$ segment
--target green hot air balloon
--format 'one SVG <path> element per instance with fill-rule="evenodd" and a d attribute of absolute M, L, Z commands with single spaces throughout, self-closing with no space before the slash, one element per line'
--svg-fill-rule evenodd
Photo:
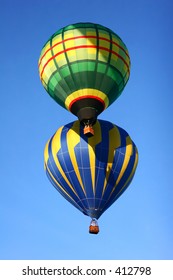
<path fill-rule="evenodd" d="M 95 131 L 94 136 L 89 138 L 83 134 L 82 127 L 78 121 L 67 124 L 58 129 L 45 146 L 44 159 L 46 173 L 51 182 L 63 197 L 84 214 L 90 216 L 92 220 L 90 227 L 90 233 L 98 233 L 98 226 L 95 221 L 120 197 L 130 184 L 134 176 L 138 161 L 138 152 L 136 146 L 127 132 L 123 129 L 107 121 L 97 120 L 93 126 Z"/>
<path fill-rule="evenodd" d="M 130 60 L 127 48 L 118 35 L 108 28 L 98 24 L 90 23 L 77 23 L 62 28 L 52 35 L 42 49 L 39 61 L 39 72 L 41 81 L 44 87 L 51 97 L 60 105 L 78 117 L 81 123 L 84 127 L 84 133 L 93 134 L 92 124 L 94 124 L 98 115 L 116 100 L 123 90 L 129 78 L 130 70 Z"/>

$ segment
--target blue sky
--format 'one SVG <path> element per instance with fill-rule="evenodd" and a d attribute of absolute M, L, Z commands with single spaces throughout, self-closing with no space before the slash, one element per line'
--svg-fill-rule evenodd
<path fill-rule="evenodd" d="M 0 189 L 0 259 L 142 259 L 173 259 L 173 193 L 172 172 L 173 141 L 172 108 L 173 104 L 172 89 L 172 72 L 173 54 L 172 50 L 173 2 L 169 0 L 118 0 L 58 1 L 32 0 L 28 1 L 16 0 L 0 0 L 1 11 L 0 22 L 1 42 L 0 46 L 1 60 L 0 66 L 1 78 L 1 108 L 0 112 L 1 128 L 0 146 L 1 152 L 0 175 L 1 180 Z M 116 102 L 100 115 L 100 119 L 108 120 L 124 128 L 135 142 L 139 151 L 139 162 L 136 174 L 131 185 L 118 201 L 107 210 L 99 220 L 100 234 L 95 236 L 87 234 L 90 218 L 83 215 L 76 209 L 61 197 L 51 185 L 44 172 L 43 163 L 43 151 L 46 142 L 60 126 L 75 120 L 74 116 L 56 104 L 48 95 L 43 88 L 39 79 L 37 64 L 41 49 L 48 38 L 57 30 L 63 26 L 82 21 L 89 21 L 102 24 L 114 30 L 123 40 L 129 49 L 131 60 L 131 74 L 130 79 L 122 95 Z"/>

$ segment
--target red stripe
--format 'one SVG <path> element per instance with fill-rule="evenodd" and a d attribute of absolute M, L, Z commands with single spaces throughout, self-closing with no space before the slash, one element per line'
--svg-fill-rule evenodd
<path fill-rule="evenodd" d="M 97 96 L 87 95 L 83 96 L 78 97 L 71 101 L 71 103 L 69 105 L 69 109 L 71 112 L 71 108 L 74 103 L 79 100 L 89 98 L 96 99 L 101 102 L 104 106 L 104 110 L 105 108 L 105 103 L 102 99 Z"/>
<path fill-rule="evenodd" d="M 106 41 L 115 45 L 119 47 L 128 57 L 130 59 L 129 55 L 128 54 L 123 47 L 122 47 L 118 44 L 104 37 L 90 36 L 77 36 L 75 37 L 69 38 L 61 41 L 57 43 L 56 44 L 51 46 L 43 55 L 40 59 L 39 67 L 40 65 L 42 60 L 46 54 L 46 53 L 52 49 L 56 46 L 70 40 L 85 38 L 92 38 Z"/>
<path fill-rule="evenodd" d="M 127 67 L 128 71 L 129 72 L 130 72 L 129 67 L 129 66 L 123 57 L 117 53 L 107 48 L 98 46 L 90 45 L 81 45 L 83 46 L 78 46 L 69 48 L 57 53 L 48 60 L 43 67 L 41 74 L 41 79 L 45 68 L 49 62 L 57 56 L 61 54 L 69 51 L 72 50 L 83 48 L 92 48 L 104 50 L 114 54 L 122 60 Z"/>

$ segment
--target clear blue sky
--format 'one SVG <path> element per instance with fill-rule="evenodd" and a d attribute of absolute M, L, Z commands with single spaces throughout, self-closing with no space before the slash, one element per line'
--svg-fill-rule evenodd
<path fill-rule="evenodd" d="M 96 0 L 58 1 L 32 0 L 28 1 L 16 0 L 0 0 L 1 13 L 0 18 L 0 26 L 1 38 L 0 51 L 1 107 L 0 112 L 1 128 L 0 147 L 1 151 L 0 174 L 0 259 L 173 259 L 173 169 L 172 165 L 173 149 L 173 77 L 173 54 L 172 50 L 173 42 L 172 32 L 173 20 L 173 2 L 169 0 Z M 128 189 L 117 202 L 103 214 L 99 221 L 100 233 L 95 236 L 88 234 L 88 228 L 90 220 L 62 198 L 49 182 L 44 172 L 43 163 L 43 152 L 46 141 L 60 126 L 75 120 L 75 117 L 56 104 L 48 95 L 43 88 L 39 79 L 37 64 L 41 49 L 50 35 L 63 26 L 82 21 L 89 21 L 102 24 L 114 30 L 125 42 L 129 50 L 132 62 L 130 79 L 122 95 L 116 102 L 100 115 L 101 119 L 108 120 L 124 128 L 130 135 L 138 147 L 139 153 L 139 162 L 136 174 L 132 183 Z"/>

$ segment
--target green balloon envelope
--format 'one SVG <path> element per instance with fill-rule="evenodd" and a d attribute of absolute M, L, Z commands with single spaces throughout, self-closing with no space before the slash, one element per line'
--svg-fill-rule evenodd
<path fill-rule="evenodd" d="M 98 115 L 115 101 L 119 96 L 123 90 L 129 78 L 130 72 L 130 60 L 127 48 L 118 35 L 108 28 L 98 24 L 90 23 L 77 23 L 62 28 L 52 35 L 42 49 L 39 61 L 39 72 L 41 81 L 48 94 L 60 105 L 71 112 L 78 117 L 81 122 L 86 119 L 94 123 Z"/>

